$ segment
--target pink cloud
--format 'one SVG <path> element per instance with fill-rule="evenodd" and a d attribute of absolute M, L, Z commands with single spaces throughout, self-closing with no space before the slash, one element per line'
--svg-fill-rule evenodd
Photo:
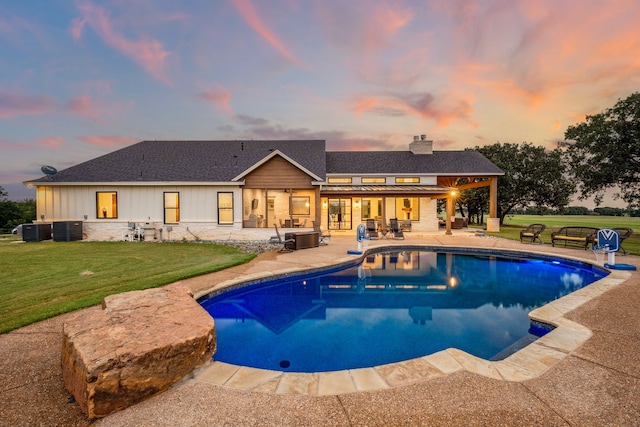
<path fill-rule="evenodd" d="M 347 52 L 347 64 L 356 74 L 357 80 L 385 84 L 409 84 L 417 80 L 420 76 L 418 63 L 406 68 L 404 63 L 405 59 L 401 58 L 397 68 L 393 63 L 396 56 L 402 57 L 405 51 L 422 38 L 422 34 L 413 33 L 410 40 L 400 36 L 401 31 L 415 19 L 415 12 L 408 7 L 397 3 L 361 1 L 354 0 L 340 4 L 340 9 L 320 2 L 317 4 L 316 17 L 326 34 L 326 38 L 336 49 Z"/>
<path fill-rule="evenodd" d="M 34 149 L 33 144 L 25 142 L 16 142 L 5 140 L 0 139 L 0 149 L 4 150 L 21 151 L 25 151 Z"/>
<path fill-rule="evenodd" d="M 232 3 L 241 16 L 254 31 L 281 54 L 283 56 L 292 63 L 299 65 L 304 64 L 288 50 L 283 43 L 264 23 L 254 7 L 250 0 L 232 0 Z"/>
<path fill-rule="evenodd" d="M 222 88 L 214 90 L 208 89 L 201 93 L 197 94 L 198 97 L 212 103 L 215 107 L 221 110 L 225 111 L 229 113 L 233 113 L 230 103 L 232 96 L 230 92 Z"/>
<path fill-rule="evenodd" d="M 360 118 L 363 113 L 370 110 L 374 109 L 378 103 L 378 100 L 374 98 L 364 98 L 360 99 L 353 100 L 353 109 L 356 117 Z"/>
<path fill-rule="evenodd" d="M 117 136 L 82 136 L 77 138 L 88 144 L 112 149 L 126 146 L 139 141 L 138 139 L 129 137 Z"/>
<path fill-rule="evenodd" d="M 72 98 L 67 103 L 67 107 L 72 113 L 95 119 L 95 118 L 99 117 L 99 108 L 96 104 L 90 97 L 86 95 L 81 96 Z"/>
<path fill-rule="evenodd" d="M 354 28 L 358 31 L 362 31 L 365 43 L 364 42 L 365 49 L 377 49 L 389 47 L 397 33 L 413 19 L 413 13 L 409 10 L 400 8 L 395 6 L 373 3 L 367 13 L 361 15 L 364 20 L 361 28 Z"/>
<path fill-rule="evenodd" d="M 39 138 L 38 143 L 42 146 L 49 148 L 56 149 L 61 148 L 65 140 L 63 137 L 57 136 L 52 136 L 50 137 L 45 137 Z"/>
<path fill-rule="evenodd" d="M 386 49 L 394 45 L 394 39 L 400 30 L 412 21 L 414 14 L 410 9 L 402 7 L 396 4 L 392 5 L 380 2 L 360 1 L 351 1 L 342 3 L 340 9 L 322 3 L 318 4 L 317 16 L 328 35 L 330 41 L 339 48 L 355 51 L 359 54 Z M 362 12 L 366 7 L 366 13 Z"/>
<path fill-rule="evenodd" d="M 83 30 L 87 22 L 87 20 L 86 19 L 78 18 L 74 18 L 71 22 L 71 26 L 69 30 L 72 37 L 75 41 L 79 41 L 81 39 L 82 33 Z"/>
<path fill-rule="evenodd" d="M 511 105 L 523 104 L 530 109 L 555 108 L 567 95 L 572 94 L 582 85 L 593 87 L 629 87 L 628 82 L 640 73 L 640 28 L 637 24 L 638 2 L 621 0 L 617 2 L 590 1 L 579 7 L 570 2 L 555 2 L 552 8 L 547 2 L 513 1 L 495 2 L 486 6 L 480 3 L 464 2 L 464 6 L 448 1 L 434 4 L 446 12 L 447 24 L 451 32 L 448 36 L 451 42 L 449 65 L 454 72 L 453 82 L 457 87 L 474 85 L 487 89 L 487 95 Z"/>
<path fill-rule="evenodd" d="M 56 108 L 56 103 L 54 99 L 48 96 L 40 95 L 31 95 L 12 92 L 0 91 L 0 118 L 10 118 L 31 115 L 39 115 L 51 112 Z"/>
<path fill-rule="evenodd" d="M 88 1 L 78 2 L 78 8 L 83 17 L 72 20 L 70 31 L 73 37 L 77 40 L 81 37 L 82 31 L 85 25 L 90 26 L 106 44 L 130 58 L 156 79 L 163 83 L 168 84 L 169 80 L 165 73 L 165 61 L 169 55 L 160 42 L 154 39 L 144 37 L 140 40 L 134 41 L 128 39 L 114 28 L 114 25 L 105 9 Z"/>
<path fill-rule="evenodd" d="M 352 109 L 359 118 L 363 113 L 368 112 L 383 116 L 394 117 L 406 115 L 414 115 L 422 119 L 434 120 L 439 127 L 446 127 L 454 120 L 462 120 L 472 125 L 477 126 L 471 119 L 473 113 L 472 98 L 466 99 L 460 96 L 448 95 L 436 98 L 432 93 L 423 93 L 401 94 L 383 96 L 376 98 L 357 98 L 352 101 Z"/>

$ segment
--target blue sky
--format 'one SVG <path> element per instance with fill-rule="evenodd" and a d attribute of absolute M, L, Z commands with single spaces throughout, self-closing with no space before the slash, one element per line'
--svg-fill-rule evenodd
<path fill-rule="evenodd" d="M 155 0 L 74 1 L 49 0 L 0 2 L 0 183 L 14 200 L 34 196 L 21 182 L 41 176 L 40 167 L 46 163 L 62 169 L 145 139 L 326 139 L 328 150 L 405 150 L 413 135 L 427 134 L 437 150 L 458 149 L 502 142 L 528 142 L 553 148 L 567 127 L 637 91 L 640 83 L 640 2 L 633 0 L 534 1 L 500 0 L 311 1 L 295 0 L 161 1 Z"/>

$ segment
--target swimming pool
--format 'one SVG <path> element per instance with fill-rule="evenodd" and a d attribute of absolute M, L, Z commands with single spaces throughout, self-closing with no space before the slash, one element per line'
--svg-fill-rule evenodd
<path fill-rule="evenodd" d="M 605 270 L 581 262 L 544 257 L 526 257 L 518 253 L 496 253 L 484 250 L 439 252 L 435 249 L 408 248 L 369 252 L 362 262 L 338 269 L 297 275 L 245 286 L 201 300 L 201 304 L 215 318 L 218 349 L 213 359 L 237 365 L 289 372 L 320 372 L 374 366 L 415 358 L 453 347 L 485 359 L 500 360 L 529 343 L 545 332 L 545 325 L 532 325 L 527 315 L 532 310 L 601 278 L 608 274 Z"/>

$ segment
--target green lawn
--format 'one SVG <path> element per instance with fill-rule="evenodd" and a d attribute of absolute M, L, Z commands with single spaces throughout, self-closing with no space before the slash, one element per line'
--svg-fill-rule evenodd
<path fill-rule="evenodd" d="M 208 244 L 179 243 L 77 242 L 52 242 L 24 243 L 13 237 L 3 236 L 0 241 L 0 334 L 28 324 L 64 313 L 101 303 L 105 296 L 117 293 L 156 287 L 187 278 L 219 270 L 246 262 L 256 257 L 228 246 Z"/>
<path fill-rule="evenodd" d="M 530 224 L 537 223 L 545 224 L 547 228 L 541 235 L 541 240 L 546 244 L 551 244 L 551 232 L 565 226 L 587 226 L 599 228 L 632 228 L 634 232 L 631 238 L 626 239 L 622 245 L 629 254 L 640 255 L 640 218 L 636 217 L 591 216 L 536 215 L 513 215 L 506 218 L 499 233 L 489 233 L 487 234 L 515 240 L 519 240 L 519 231 Z"/>

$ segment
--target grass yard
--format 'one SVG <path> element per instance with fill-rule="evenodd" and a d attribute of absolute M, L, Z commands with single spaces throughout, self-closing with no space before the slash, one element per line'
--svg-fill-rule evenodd
<path fill-rule="evenodd" d="M 546 224 L 546 229 L 541 235 L 541 240 L 546 244 L 551 244 L 551 232 L 565 226 L 586 226 L 600 228 L 631 228 L 635 231 L 632 236 L 624 241 L 622 245 L 628 254 L 640 255 L 640 217 L 634 217 L 593 216 L 533 215 L 513 215 L 507 217 L 504 224 L 502 225 L 499 233 L 487 233 L 487 234 L 514 240 L 519 240 L 519 234 L 520 230 L 531 224 L 537 223 Z"/>
<path fill-rule="evenodd" d="M 105 296 L 128 291 L 157 287 L 180 280 L 216 271 L 249 261 L 256 256 L 225 245 L 174 243 L 83 242 L 36 242 L 24 243 L 13 237 L 2 237 L 0 243 L 0 334 L 56 315 L 99 304 Z"/>

